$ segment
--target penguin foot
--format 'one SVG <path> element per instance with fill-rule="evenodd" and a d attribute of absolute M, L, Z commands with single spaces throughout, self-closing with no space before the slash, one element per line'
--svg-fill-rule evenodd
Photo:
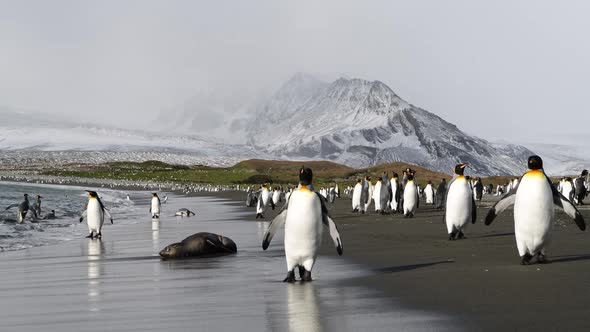
<path fill-rule="evenodd" d="M 102 236 L 101 232 L 99 232 L 96 237 L 99 239 L 103 238 L 102 237 Z"/>
<path fill-rule="evenodd" d="M 298 267 L 299 273 L 299 275 L 302 280 L 304 277 L 305 272 L 305 268 L 301 266 Z"/>
<path fill-rule="evenodd" d="M 311 276 L 311 271 L 308 271 L 304 269 L 304 275 L 301 277 L 301 281 L 304 282 L 309 282 L 313 280 Z"/>
<path fill-rule="evenodd" d="M 463 235 L 462 231 L 459 231 L 458 236 L 457 234 L 458 239 L 464 239 L 466 238 L 464 234 Z"/>
<path fill-rule="evenodd" d="M 449 234 L 449 240 L 451 241 L 455 240 L 455 238 L 457 234 L 458 233 L 454 230 L 450 233 Z"/>
<path fill-rule="evenodd" d="M 363 211 L 361 211 L 362 214 L 366 214 L 365 213 L 364 209 Z"/>
<path fill-rule="evenodd" d="M 288 272 L 287 276 L 283 281 L 283 282 L 294 283 L 296 281 L 294 271 L 292 270 Z"/>
<path fill-rule="evenodd" d="M 521 257 L 521 263 L 519 264 L 524 265 L 529 265 L 530 263 L 530 261 L 532 257 L 530 254 L 526 254 Z"/>
<path fill-rule="evenodd" d="M 87 238 L 93 239 L 93 233 L 91 233 L 87 236 L 85 237 Z"/>
<path fill-rule="evenodd" d="M 545 264 L 549 263 L 548 259 L 547 259 L 546 255 L 545 255 L 541 253 L 539 253 L 537 257 L 537 263 L 541 264 Z"/>

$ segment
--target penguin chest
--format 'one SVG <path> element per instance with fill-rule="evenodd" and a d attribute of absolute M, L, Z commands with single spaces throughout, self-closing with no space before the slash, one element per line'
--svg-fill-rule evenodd
<path fill-rule="evenodd" d="M 534 170 L 524 176 L 517 190 L 514 206 L 515 234 L 517 238 L 527 238 L 531 241 L 536 242 L 544 242 L 548 237 L 554 217 L 553 194 L 549 183 L 543 174 L 537 174 Z"/>
<path fill-rule="evenodd" d="M 285 231 L 284 242 L 286 255 L 298 259 L 315 256 L 321 244 L 322 236 L 322 216 L 320 198 L 314 193 L 307 190 L 298 190 L 291 195 L 285 224 Z"/>
<path fill-rule="evenodd" d="M 404 190 L 404 210 L 411 211 L 412 211 L 416 208 L 417 198 L 417 189 L 416 185 L 412 182 L 408 182 Z"/>
<path fill-rule="evenodd" d="M 460 177 L 455 180 L 448 189 L 445 216 L 447 224 L 462 226 L 466 225 L 471 218 L 473 193 L 469 184 L 464 178 Z"/>
<path fill-rule="evenodd" d="M 104 212 L 103 212 L 99 202 L 95 199 L 91 199 L 88 204 L 87 211 L 87 216 L 88 228 L 91 230 L 100 230 L 103 224 L 103 220 Z"/>
<path fill-rule="evenodd" d="M 152 213 L 156 214 L 160 213 L 160 205 L 157 198 L 152 198 L 151 205 Z"/>
<path fill-rule="evenodd" d="M 357 207 L 360 206 L 361 195 L 362 189 L 362 185 L 360 184 L 356 184 L 353 190 L 352 201 L 353 207 Z"/>

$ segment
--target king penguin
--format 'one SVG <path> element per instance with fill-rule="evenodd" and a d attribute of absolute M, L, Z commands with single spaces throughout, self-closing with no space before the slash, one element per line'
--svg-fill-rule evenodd
<path fill-rule="evenodd" d="M 300 185 L 291 195 L 279 214 L 274 218 L 263 238 L 262 246 L 263 250 L 267 249 L 276 231 L 281 225 L 285 224 L 284 246 L 287 265 L 287 277 L 283 280 L 290 283 L 295 282 L 295 268 L 298 268 L 300 278 L 304 282 L 312 280 L 311 274 L 322 240 L 322 225 L 328 227 L 332 239 L 339 255 L 343 254 L 343 248 L 336 225 L 329 215 L 326 203 L 323 197 L 313 189 L 312 182 L 313 174 L 311 168 L 301 167 L 299 174 Z"/>
<path fill-rule="evenodd" d="M 416 210 L 419 206 L 419 195 L 417 186 L 414 180 L 414 175 L 409 173 L 407 175 L 407 181 L 404 189 L 403 198 L 403 212 L 405 217 L 413 218 L 414 214 Z"/>
<path fill-rule="evenodd" d="M 157 194 L 158 193 L 152 193 L 151 205 L 150 212 L 152 214 L 152 218 L 159 218 L 160 214 L 161 204 L 160 200 Z"/>
<path fill-rule="evenodd" d="M 361 208 L 361 195 L 363 187 L 362 182 L 361 184 L 361 179 L 358 179 L 356 184 L 354 187 L 352 194 L 352 212 L 359 212 Z"/>
<path fill-rule="evenodd" d="M 516 242 L 522 266 L 529 264 L 532 258 L 537 256 L 537 263 L 546 263 L 546 249 L 551 237 L 551 230 L 555 217 L 554 204 L 563 209 L 565 213 L 573 219 L 581 231 L 585 230 L 586 226 L 583 217 L 577 209 L 568 199 L 558 192 L 544 172 L 542 159 L 538 156 L 529 156 L 528 163 L 529 170 L 523 175 L 516 188 L 509 192 L 488 211 L 485 221 L 485 225 L 490 225 L 498 214 L 514 204 L 514 221 Z"/>
<path fill-rule="evenodd" d="M 434 190 L 432 185 L 432 181 L 429 180 L 425 188 L 424 187 L 424 192 L 426 199 L 426 204 L 434 204 Z"/>
<path fill-rule="evenodd" d="M 382 207 L 381 202 L 381 190 L 383 185 L 382 180 L 381 178 L 377 178 L 377 181 L 375 185 L 374 184 L 374 189 L 373 198 L 375 202 L 375 212 L 377 213 L 381 213 L 384 207 Z"/>
<path fill-rule="evenodd" d="M 104 223 L 104 219 L 107 214 L 112 224 L 113 220 L 111 215 L 105 207 L 95 191 L 87 191 L 89 195 L 89 200 L 87 205 L 87 209 L 83 213 L 79 220 L 80 224 L 86 216 L 87 220 L 88 227 L 90 234 L 86 237 L 91 239 L 95 238 L 94 233 L 96 233 L 96 238 L 102 238 L 101 229 Z"/>
<path fill-rule="evenodd" d="M 19 223 L 23 223 L 29 210 L 30 211 L 32 212 L 35 219 L 39 217 L 38 216 L 34 208 L 30 206 L 28 197 L 28 193 L 23 195 L 23 200 L 21 203 L 13 204 L 7 207 L 5 210 L 8 210 L 14 207 L 18 207 L 18 217 Z"/>
<path fill-rule="evenodd" d="M 257 204 L 257 210 L 256 219 L 260 218 L 264 218 L 264 214 L 269 204 L 271 205 L 273 211 L 275 209 L 275 205 L 272 199 L 271 193 L 268 189 L 266 184 L 263 184 L 260 191 L 259 198 Z"/>
<path fill-rule="evenodd" d="M 464 175 L 464 170 L 467 164 L 457 164 L 454 169 L 455 177 L 448 185 L 448 189 L 446 193 L 444 218 L 449 236 L 449 240 L 455 240 L 456 237 L 460 239 L 464 238 L 463 231 L 470 221 L 476 223 L 476 206 L 471 185 Z"/>

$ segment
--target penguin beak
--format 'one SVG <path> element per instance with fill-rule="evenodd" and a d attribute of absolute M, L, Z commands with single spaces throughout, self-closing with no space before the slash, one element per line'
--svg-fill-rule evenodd
<path fill-rule="evenodd" d="M 468 167 L 468 163 L 465 163 L 461 165 L 460 168 L 464 169 L 467 165 Z"/>

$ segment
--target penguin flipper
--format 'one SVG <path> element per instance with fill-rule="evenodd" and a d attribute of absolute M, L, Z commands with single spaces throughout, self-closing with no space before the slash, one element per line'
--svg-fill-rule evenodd
<path fill-rule="evenodd" d="M 268 229 L 263 238 L 262 247 L 265 251 L 268 247 L 277 230 L 286 222 L 287 212 L 287 205 L 285 205 L 285 206 L 281 212 L 274 218 L 270 224 Z"/>
<path fill-rule="evenodd" d="M 80 224 L 81 223 L 87 215 L 87 210 L 85 210 L 82 214 L 79 219 Z"/>
<path fill-rule="evenodd" d="M 30 207 L 29 210 L 30 211 L 32 212 L 35 219 L 39 218 L 38 217 L 36 209 L 34 207 Z"/>
<path fill-rule="evenodd" d="M 108 216 L 110 220 L 112 225 L 114 222 L 113 223 L 113 219 L 109 211 L 105 209 L 104 210 L 105 215 L 109 215 Z"/>
<path fill-rule="evenodd" d="M 325 226 L 329 228 L 329 232 L 332 239 L 337 250 L 337 253 L 341 256 L 343 253 L 343 248 L 339 233 L 336 225 L 329 215 L 329 213 L 326 202 L 323 196 L 317 192 L 315 192 L 319 198 L 321 203 L 322 217 L 322 221 Z"/>
<path fill-rule="evenodd" d="M 496 217 L 498 215 L 502 212 L 507 208 L 514 204 L 516 196 L 515 193 L 517 191 L 511 191 L 506 194 L 503 198 L 494 204 L 490 209 L 487 214 L 485 220 L 485 225 L 490 225 Z"/>
<path fill-rule="evenodd" d="M 19 205 L 19 203 L 15 204 L 12 204 L 5 208 L 7 209 L 4 210 L 8 210 L 12 208 L 20 206 Z"/>
<path fill-rule="evenodd" d="M 472 224 L 475 224 L 477 219 L 477 208 L 475 200 L 472 194 L 472 211 L 471 215 L 472 219 Z"/>
<path fill-rule="evenodd" d="M 557 190 L 552 184 L 549 178 L 547 177 L 552 189 L 553 197 L 554 204 L 563 209 L 566 214 L 572 218 L 580 230 L 585 230 L 586 226 L 585 222 L 581 214 L 577 208 L 567 198 L 557 191 Z"/>

